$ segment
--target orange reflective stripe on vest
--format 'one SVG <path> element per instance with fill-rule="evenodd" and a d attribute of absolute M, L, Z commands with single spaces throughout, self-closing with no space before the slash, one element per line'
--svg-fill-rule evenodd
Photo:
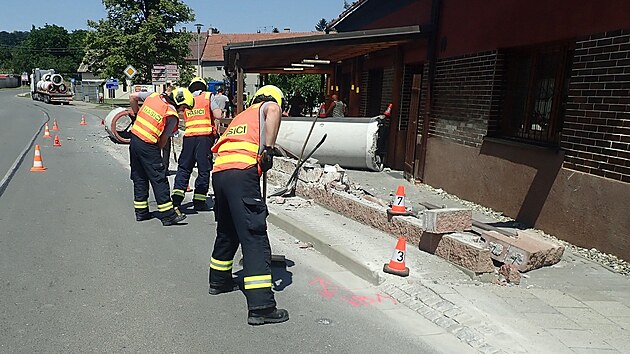
<path fill-rule="evenodd" d="M 169 104 L 162 100 L 159 94 L 153 92 L 145 101 L 137 115 L 131 133 L 148 143 L 157 143 L 160 136 L 161 136 L 166 124 L 165 118 L 169 116 L 178 116 L 177 112 L 172 109 Z"/>
<path fill-rule="evenodd" d="M 185 124 L 185 136 L 196 136 L 211 135 L 214 129 L 211 117 L 212 114 L 210 106 L 210 92 L 205 93 L 195 97 L 195 107 L 190 110 L 186 110 L 184 114 Z"/>
<path fill-rule="evenodd" d="M 230 169 L 247 169 L 257 164 L 260 145 L 261 122 L 260 113 L 261 104 L 255 104 L 250 107 L 240 114 L 235 117 L 217 143 L 212 147 L 212 151 L 218 154 L 214 164 L 213 172 L 217 172 Z"/>

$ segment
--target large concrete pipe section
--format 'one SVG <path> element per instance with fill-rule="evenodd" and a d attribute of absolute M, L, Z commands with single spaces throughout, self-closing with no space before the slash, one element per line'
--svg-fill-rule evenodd
<path fill-rule="evenodd" d="M 377 145 L 382 116 L 372 117 L 373 118 L 361 117 L 327 118 L 318 118 L 304 153 L 306 155 L 320 140 L 324 134 L 328 135 L 324 143 L 312 156 L 322 164 L 337 164 L 344 168 L 363 169 L 378 171 L 382 170 L 383 166 L 381 157 L 377 153 Z M 299 155 L 312 124 L 314 117 L 283 117 L 276 143 L 295 154 Z"/>
<path fill-rule="evenodd" d="M 127 109 L 118 107 L 111 111 L 106 117 L 104 121 L 105 129 L 109 135 L 112 140 L 118 143 L 126 144 L 130 144 L 131 134 L 129 131 L 131 127 L 131 121 L 129 114 L 133 112 L 129 109 Z"/>

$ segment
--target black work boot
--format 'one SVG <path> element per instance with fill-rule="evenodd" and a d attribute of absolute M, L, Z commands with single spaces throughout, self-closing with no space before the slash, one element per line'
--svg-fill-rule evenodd
<path fill-rule="evenodd" d="M 214 287 L 211 284 L 209 287 L 209 292 L 207 292 L 211 295 L 217 295 L 230 292 L 239 290 L 239 288 L 237 284 L 233 284 L 228 286 Z"/>
<path fill-rule="evenodd" d="M 288 311 L 284 309 L 278 309 L 274 307 L 267 309 L 261 310 L 249 311 L 248 318 L 248 324 L 253 325 L 262 325 L 268 323 L 279 323 L 287 321 L 289 317 Z"/>
<path fill-rule="evenodd" d="M 171 197 L 173 205 L 176 207 L 179 207 L 181 204 L 184 198 L 183 196 L 173 194 Z"/>
<path fill-rule="evenodd" d="M 186 219 L 186 215 L 182 213 L 176 208 L 175 209 L 175 213 L 172 215 L 161 219 L 163 226 L 169 226 L 177 224 L 185 219 Z"/>
<path fill-rule="evenodd" d="M 136 221 L 140 222 L 143 221 L 150 220 L 152 217 L 151 212 L 150 214 L 148 210 L 144 210 L 139 212 L 137 210 L 135 213 Z"/>
<path fill-rule="evenodd" d="M 211 211 L 211 209 L 208 205 L 207 201 L 197 200 L 193 200 L 193 204 L 194 210 L 199 212 L 202 211 Z"/>

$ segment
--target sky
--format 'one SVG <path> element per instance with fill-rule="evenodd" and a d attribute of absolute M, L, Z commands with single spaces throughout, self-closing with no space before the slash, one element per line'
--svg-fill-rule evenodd
<path fill-rule="evenodd" d="M 184 24 L 188 30 L 196 30 L 193 23 L 202 23 L 205 30 L 210 27 L 215 27 L 222 33 L 239 33 L 270 32 L 275 26 L 281 31 L 285 28 L 290 28 L 292 32 L 313 31 L 316 24 L 322 17 L 329 21 L 337 17 L 343 10 L 344 0 L 226 0 L 222 1 L 204 0 L 183 0 L 195 13 L 196 21 L 190 24 Z M 77 29 L 87 29 L 87 19 L 97 20 L 106 17 L 106 12 L 101 0 L 29 0 L 28 2 L 3 0 L 0 15 L 0 31 L 30 31 L 33 24 L 36 28 L 43 27 L 46 23 L 61 26 L 70 31 Z"/>

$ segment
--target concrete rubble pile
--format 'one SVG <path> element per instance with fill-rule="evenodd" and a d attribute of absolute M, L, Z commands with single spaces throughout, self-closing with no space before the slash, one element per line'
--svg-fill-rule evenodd
<path fill-rule="evenodd" d="M 331 210 L 393 235 L 405 237 L 409 243 L 429 253 L 434 254 L 456 265 L 470 276 L 483 281 L 518 284 L 520 280 L 520 273 L 555 264 L 560 261 L 565 248 L 561 244 L 545 238 L 533 231 L 519 231 L 516 236 L 509 236 L 496 231 L 473 232 L 472 210 L 465 208 L 444 208 L 423 210 L 411 216 L 392 216 L 387 213 L 390 204 L 374 196 L 351 182 L 344 169 L 338 166 L 327 165 L 323 167 L 310 161 L 303 165 L 296 189 L 296 194 L 313 201 Z M 274 168 L 268 172 L 269 183 L 279 186 L 286 184 L 297 163 L 293 158 L 275 158 Z M 298 205 L 294 198 L 272 198 L 271 203 L 284 204 L 287 208 L 297 208 L 310 205 Z"/>

